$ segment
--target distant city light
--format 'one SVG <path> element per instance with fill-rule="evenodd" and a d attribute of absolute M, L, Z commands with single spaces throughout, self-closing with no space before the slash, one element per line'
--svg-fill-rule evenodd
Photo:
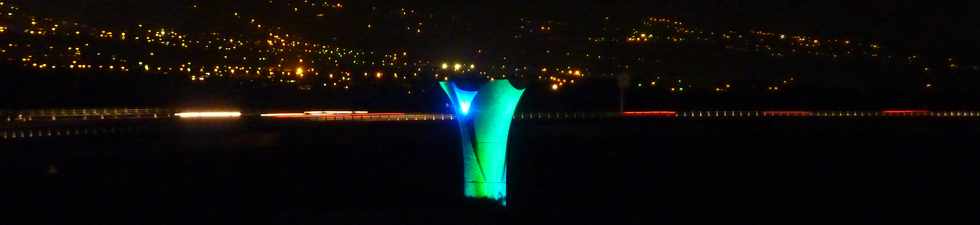
<path fill-rule="evenodd" d="M 533 78 L 536 74 L 556 90 L 566 83 L 575 84 L 576 80 L 592 73 L 604 75 L 618 71 L 601 71 L 596 68 L 604 57 L 584 46 L 568 46 L 563 49 L 545 49 L 547 53 L 562 52 L 563 58 L 538 58 L 530 57 L 514 60 L 484 50 L 484 46 L 476 46 L 481 66 L 477 67 L 467 56 L 442 62 L 420 57 L 428 53 L 408 55 L 405 46 L 373 52 L 363 49 L 346 48 L 287 31 L 300 29 L 286 29 L 248 17 L 249 13 L 230 8 L 222 14 L 247 25 L 249 32 L 208 32 L 180 33 L 187 30 L 179 26 L 169 27 L 162 25 L 113 26 L 105 24 L 83 24 L 78 21 L 54 20 L 22 11 L 15 16 L 12 11 L 22 10 L 11 1 L 0 1 L 10 7 L 0 7 L 0 15 L 9 15 L 9 23 L 0 24 L 0 33 L 12 36 L 0 44 L 0 54 L 26 68 L 37 70 L 64 70 L 119 73 L 132 71 L 147 74 L 174 74 L 194 80 L 217 79 L 225 77 L 253 80 L 258 79 L 300 86 L 308 84 L 298 77 L 319 77 L 319 70 L 333 72 L 344 71 L 339 79 L 321 83 L 327 88 L 356 89 L 369 84 L 351 81 L 350 73 L 363 73 L 365 78 L 376 72 L 375 77 L 382 79 L 384 73 L 391 73 L 394 79 L 385 80 L 385 85 L 411 86 L 427 81 L 449 80 L 445 73 L 451 69 L 454 73 L 474 72 L 489 80 L 500 79 L 499 74 Z M 710 31 L 684 23 L 675 18 L 647 17 L 640 24 L 620 25 L 609 24 L 610 28 L 631 32 L 622 34 L 598 34 L 586 38 L 591 42 L 603 42 L 614 48 L 631 48 L 641 44 L 653 44 L 676 47 L 685 40 L 695 40 L 705 43 L 724 43 L 727 49 L 751 52 L 776 58 L 786 58 L 793 55 L 859 60 L 881 57 L 895 60 L 932 76 L 980 71 L 975 62 L 960 61 L 954 57 L 909 54 L 898 56 L 883 52 L 881 42 L 843 37 L 833 38 L 798 33 L 786 34 L 782 32 L 757 29 L 750 30 Z M 412 33 L 411 38 L 424 37 L 417 34 L 429 20 L 416 16 L 415 10 L 402 9 L 401 15 L 406 16 L 407 24 L 373 25 L 374 19 L 357 25 L 380 31 L 393 27 Z M 719 80 L 691 80 L 689 85 L 671 85 L 674 93 L 704 91 L 729 92 L 730 85 L 719 86 Z M 320 16 L 333 14 L 319 11 L 326 7 L 337 11 L 343 7 L 340 3 L 283 4 L 278 7 Z M 768 85 L 740 87 L 738 91 L 754 88 L 775 93 L 790 91 L 793 83 L 774 77 Z M 527 24 L 526 32 L 563 30 L 552 21 L 537 21 Z M 942 78 L 924 83 L 915 83 L 912 87 L 934 90 L 948 86 Z M 408 76 L 404 72 L 427 74 L 433 65 L 444 71 L 438 76 Z M 688 76 L 692 71 L 678 73 L 665 81 Z M 640 58 L 622 58 L 621 62 L 640 62 L 647 59 Z M 653 87 L 655 83 L 647 79 L 635 85 Z M 51 37 L 59 37 L 59 44 L 54 46 L 49 44 Z M 618 47 L 616 43 L 625 39 L 630 43 Z M 946 59 L 939 63 L 930 62 L 932 58 Z M 191 52 L 196 54 L 170 54 L 175 52 Z M 622 67 L 629 70 L 629 63 L 623 63 Z M 294 59 L 301 64 L 289 65 Z M 514 38 L 523 38 L 526 34 L 519 34 Z M 627 56 L 606 55 L 615 58 Z M 268 4 L 281 4 L 280 0 Z M 256 76 L 230 76 L 243 74 Z"/>

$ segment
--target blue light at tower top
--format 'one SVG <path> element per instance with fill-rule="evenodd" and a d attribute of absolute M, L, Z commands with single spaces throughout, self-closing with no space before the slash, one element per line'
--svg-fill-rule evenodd
<path fill-rule="evenodd" d="M 452 85 L 456 93 L 457 101 L 459 105 L 460 110 L 463 115 L 467 115 L 470 110 L 471 104 L 478 92 L 476 91 L 467 91 L 460 89 L 455 85 Z"/>

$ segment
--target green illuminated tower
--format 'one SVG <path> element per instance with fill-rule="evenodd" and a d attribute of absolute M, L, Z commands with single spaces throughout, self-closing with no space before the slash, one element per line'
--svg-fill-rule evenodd
<path fill-rule="evenodd" d="M 506 153 L 508 134 L 513 114 L 524 90 L 516 89 L 506 80 L 498 80 L 488 82 L 475 91 L 462 90 L 454 82 L 440 82 L 440 86 L 446 93 L 454 107 L 461 134 L 464 180 L 464 193 L 466 197 L 478 199 L 493 200 L 506 206 Z"/>

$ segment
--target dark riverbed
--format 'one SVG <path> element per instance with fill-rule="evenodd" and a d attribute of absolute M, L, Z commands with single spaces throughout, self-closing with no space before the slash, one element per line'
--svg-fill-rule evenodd
<path fill-rule="evenodd" d="M 747 224 L 950 222 L 976 223 L 980 188 L 980 157 L 977 138 L 980 121 L 896 119 L 660 120 L 515 121 L 511 133 L 509 163 L 510 198 L 506 209 L 486 209 L 461 200 L 458 142 L 453 121 L 353 123 L 300 121 L 155 121 L 123 134 L 28 139 L 2 142 L 3 213 L 32 224 L 124 223 L 129 224 L 243 223 L 306 224 L 334 222 L 365 224 L 439 224 L 560 223 L 604 224 L 695 223 Z"/>

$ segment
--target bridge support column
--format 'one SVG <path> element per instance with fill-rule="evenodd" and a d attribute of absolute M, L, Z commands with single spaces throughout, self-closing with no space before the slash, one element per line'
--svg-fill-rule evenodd
<path fill-rule="evenodd" d="M 469 198 L 495 201 L 506 206 L 506 191 L 507 187 L 506 176 L 506 152 L 509 130 L 515 109 L 524 91 L 513 87 L 508 80 L 495 80 L 482 85 L 478 90 L 472 91 L 463 90 L 454 83 L 442 81 L 440 85 L 449 98 L 453 106 L 456 120 L 459 126 L 461 136 L 463 167 L 463 185 L 464 195 Z"/>

